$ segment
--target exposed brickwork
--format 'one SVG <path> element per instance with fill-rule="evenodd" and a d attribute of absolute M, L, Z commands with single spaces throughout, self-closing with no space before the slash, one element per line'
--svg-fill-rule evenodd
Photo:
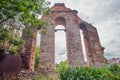
<path fill-rule="evenodd" d="M 24 68 L 31 71 L 34 71 L 35 57 L 36 41 L 37 32 L 36 31 L 32 31 L 32 32 L 34 36 L 34 38 L 31 37 L 31 35 L 25 32 L 23 32 L 22 36 L 26 43 L 20 50 L 20 54 L 22 59 L 23 67 Z"/>
<path fill-rule="evenodd" d="M 55 50 L 54 44 L 55 46 L 54 41 L 54 31 L 55 31 L 53 26 L 48 26 L 47 29 L 47 34 L 41 35 L 41 39 L 40 52 L 39 68 L 39 69 L 42 73 L 43 70 L 43 72 L 49 70 L 53 70 L 55 65 L 54 63 L 55 59 L 54 60 L 55 55 L 54 52 L 55 54 L 54 48 Z"/>
<path fill-rule="evenodd" d="M 91 65 L 99 66 L 105 64 L 106 62 L 106 60 L 104 56 L 103 57 L 104 52 L 104 48 L 101 46 L 100 41 L 98 35 L 98 33 L 95 27 L 92 26 L 92 25 L 85 22 L 82 22 L 80 25 L 80 27 L 83 31 L 85 46 L 86 52 L 87 54 L 88 64 Z"/>
<path fill-rule="evenodd" d="M 43 16 L 43 20 L 44 20 L 51 23 L 52 25 L 47 26 L 47 34 L 41 36 L 41 44 L 40 48 L 41 48 L 40 54 L 39 67 L 40 70 L 50 70 L 54 69 L 55 61 L 55 39 L 54 41 L 55 33 L 55 27 L 58 25 L 64 25 L 66 29 L 67 51 L 68 62 L 69 66 L 82 66 L 84 65 L 84 61 L 82 48 L 79 27 L 80 20 L 77 15 L 77 11 L 76 10 L 72 10 L 68 8 L 66 8 L 64 4 L 56 4 L 52 7 L 51 11 L 51 15 L 49 16 Z M 65 44 L 60 44 L 63 45 Z"/>

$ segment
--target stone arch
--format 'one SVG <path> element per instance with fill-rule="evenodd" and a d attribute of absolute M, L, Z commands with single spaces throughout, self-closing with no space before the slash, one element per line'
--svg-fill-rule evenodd
<path fill-rule="evenodd" d="M 61 17 L 56 17 L 54 21 L 55 22 L 55 26 L 59 25 L 63 25 L 65 28 L 66 24 L 66 19 L 65 18 L 60 16 Z"/>

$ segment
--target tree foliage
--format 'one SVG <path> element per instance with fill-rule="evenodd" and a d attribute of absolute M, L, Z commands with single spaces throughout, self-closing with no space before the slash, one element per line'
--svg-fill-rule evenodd
<path fill-rule="evenodd" d="M 32 33 L 33 28 L 34 29 L 37 29 L 39 25 L 40 26 L 45 26 L 46 24 L 46 22 L 42 21 L 41 18 L 38 18 L 42 15 L 48 15 L 50 10 L 49 7 L 50 2 L 48 2 L 45 0 L 0 0 L 0 49 L 7 49 L 8 51 L 12 51 L 14 53 L 18 52 L 19 47 L 24 43 L 23 39 L 19 36 L 21 35 L 16 33 L 21 29 L 20 27 L 21 25 L 25 27 L 24 31 L 25 30 L 27 32 Z M 16 22 L 17 24 L 17 25 L 15 24 Z"/>
<path fill-rule="evenodd" d="M 0 0 L 0 24 L 9 20 L 14 20 L 12 21 L 19 20 L 23 24 L 28 27 L 31 27 L 35 28 L 39 26 L 37 25 L 43 25 L 43 21 L 40 19 L 39 18 L 40 15 L 44 15 L 48 14 L 50 10 L 48 5 L 51 3 L 44 0 Z"/>
<path fill-rule="evenodd" d="M 25 43 L 23 39 L 21 39 L 19 31 L 16 30 L 15 32 L 14 28 L 9 26 L 10 27 L 6 27 L 0 26 L 0 50 L 3 50 L 4 49 L 11 52 L 11 54 L 16 54 L 21 46 Z"/>

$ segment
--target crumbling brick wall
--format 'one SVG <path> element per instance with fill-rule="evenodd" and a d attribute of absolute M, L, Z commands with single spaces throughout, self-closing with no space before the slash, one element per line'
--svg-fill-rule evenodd
<path fill-rule="evenodd" d="M 80 28 L 84 31 L 83 32 L 84 39 L 86 52 L 87 54 L 87 58 L 88 62 L 86 62 L 90 65 L 98 66 L 102 65 L 106 63 L 106 60 L 104 56 L 103 57 L 104 52 L 104 48 L 101 46 L 98 34 L 97 29 L 90 24 L 89 24 L 85 22 L 81 22 L 80 24 Z"/>
<path fill-rule="evenodd" d="M 34 71 L 35 57 L 36 49 L 36 45 L 37 31 L 36 30 L 32 30 L 31 32 L 32 34 L 27 33 L 23 31 L 22 37 L 25 41 L 25 45 L 21 47 L 20 51 L 19 52 L 20 56 L 21 54 L 22 62 L 23 66 L 21 66 L 25 69 L 32 71 Z"/>

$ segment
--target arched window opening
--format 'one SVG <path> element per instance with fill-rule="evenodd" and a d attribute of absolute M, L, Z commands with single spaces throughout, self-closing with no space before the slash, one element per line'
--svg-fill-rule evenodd
<path fill-rule="evenodd" d="M 66 35 L 65 30 L 66 30 L 64 26 L 63 25 L 59 25 L 55 27 L 55 63 L 59 64 L 62 60 L 63 61 L 67 60 L 66 46 Z"/>

